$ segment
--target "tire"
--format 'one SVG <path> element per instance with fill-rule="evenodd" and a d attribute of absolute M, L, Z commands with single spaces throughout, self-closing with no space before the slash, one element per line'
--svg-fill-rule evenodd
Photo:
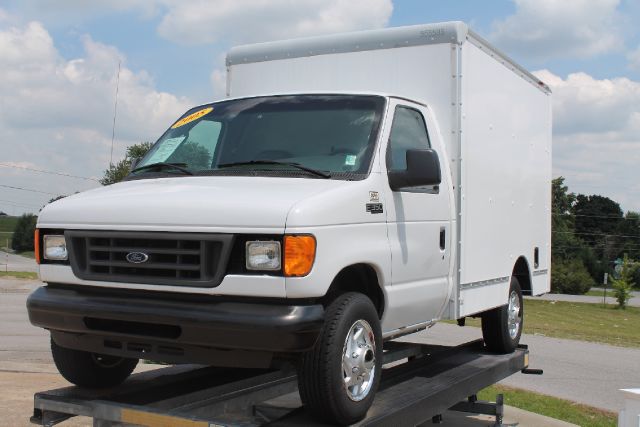
<path fill-rule="evenodd" d="M 303 404 L 315 417 L 335 424 L 346 425 L 354 423 L 364 418 L 372 403 L 380 382 L 383 354 L 381 329 L 378 314 L 370 299 L 362 294 L 350 292 L 339 296 L 328 306 L 325 316 L 325 323 L 314 348 L 302 356 L 298 372 L 299 391 Z M 364 375 L 348 375 L 349 371 L 357 374 L 365 371 Z M 355 357 L 349 358 L 349 353 Z"/>
<path fill-rule="evenodd" d="M 61 375 L 68 381 L 78 386 L 88 388 L 106 388 L 118 385 L 128 378 L 138 363 L 138 359 L 133 359 L 103 355 L 60 347 L 51 338 L 51 348 L 54 361 L 57 368 Z"/>
<path fill-rule="evenodd" d="M 523 316 L 524 310 L 522 293 L 520 285 L 516 277 L 512 275 L 509 290 L 508 304 L 488 311 L 482 314 L 482 331 L 485 344 L 489 351 L 505 354 L 513 352 L 518 346 L 522 332 L 523 326 Z"/>

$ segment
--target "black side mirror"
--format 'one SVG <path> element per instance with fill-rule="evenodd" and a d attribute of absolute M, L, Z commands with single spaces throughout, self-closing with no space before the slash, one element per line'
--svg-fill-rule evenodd
<path fill-rule="evenodd" d="M 441 183 L 441 172 L 439 160 L 437 153 L 431 149 L 411 149 L 406 151 L 406 160 L 407 168 L 403 171 L 391 171 L 388 173 L 390 188 L 395 191 L 404 188 L 437 185 Z"/>

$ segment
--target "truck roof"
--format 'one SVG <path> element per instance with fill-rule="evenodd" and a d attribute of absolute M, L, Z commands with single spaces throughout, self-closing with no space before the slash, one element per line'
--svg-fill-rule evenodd
<path fill-rule="evenodd" d="M 228 52 L 226 60 L 227 66 L 301 57 L 404 47 L 445 43 L 463 44 L 467 40 L 518 73 L 545 92 L 549 93 L 551 89 L 547 85 L 470 29 L 464 22 L 458 21 L 446 22 L 343 33 L 321 36 L 269 42 L 238 46 L 233 48 Z"/>

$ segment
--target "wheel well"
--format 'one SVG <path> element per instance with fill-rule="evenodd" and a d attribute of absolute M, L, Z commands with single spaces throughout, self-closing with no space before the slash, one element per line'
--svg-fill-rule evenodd
<path fill-rule="evenodd" d="M 384 311 L 384 295 L 379 285 L 377 274 L 371 265 L 364 264 L 354 264 L 341 270 L 334 279 L 328 291 L 322 299 L 322 303 L 326 306 L 332 302 L 336 297 L 347 292 L 358 292 L 363 294 L 370 298 L 374 305 L 381 319 Z"/>
<path fill-rule="evenodd" d="M 532 291 L 531 277 L 529 267 L 527 262 L 524 256 L 518 258 L 514 267 L 512 275 L 517 278 L 523 293 L 524 294 L 531 295 Z"/>

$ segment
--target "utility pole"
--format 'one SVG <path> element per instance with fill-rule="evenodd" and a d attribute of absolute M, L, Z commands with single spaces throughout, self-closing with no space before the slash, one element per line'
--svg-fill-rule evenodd
<path fill-rule="evenodd" d="M 115 131 L 117 112 L 118 95 L 119 89 L 119 79 L 121 68 L 121 60 L 118 63 L 118 70 L 117 75 L 116 88 L 114 106 L 114 110 L 112 130 L 111 148 L 110 153 L 110 167 L 113 166 L 113 149 L 114 145 Z"/>

